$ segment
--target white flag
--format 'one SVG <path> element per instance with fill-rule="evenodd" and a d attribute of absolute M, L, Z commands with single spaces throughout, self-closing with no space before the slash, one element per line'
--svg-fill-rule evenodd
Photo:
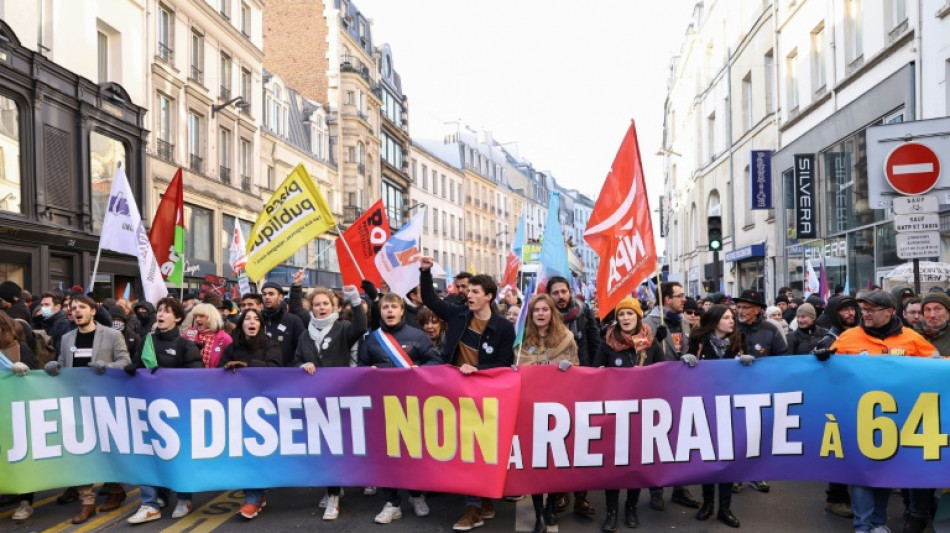
<path fill-rule="evenodd" d="M 813 294 L 818 294 L 820 290 L 820 281 L 809 259 L 806 263 L 805 277 L 803 285 L 803 292 L 806 299 Z"/>
<path fill-rule="evenodd" d="M 405 298 L 407 293 L 419 284 L 419 265 L 422 256 L 419 242 L 427 208 L 423 205 L 407 225 L 390 237 L 375 256 L 375 264 L 383 279 L 389 286 L 391 291 Z M 443 276 L 445 272 L 436 261 L 431 270 L 433 277 Z"/>
<path fill-rule="evenodd" d="M 148 234 L 142 223 L 142 219 L 122 166 L 119 166 L 115 173 L 105 216 L 103 222 L 99 245 L 100 249 L 109 250 L 137 257 L 146 300 L 154 304 L 168 294 L 158 263 L 151 246 Z"/>
<path fill-rule="evenodd" d="M 230 252 L 229 263 L 234 274 L 237 275 L 239 271 L 245 267 L 247 263 L 246 244 L 241 229 L 239 221 L 235 218 L 234 232 L 230 246 Z"/>

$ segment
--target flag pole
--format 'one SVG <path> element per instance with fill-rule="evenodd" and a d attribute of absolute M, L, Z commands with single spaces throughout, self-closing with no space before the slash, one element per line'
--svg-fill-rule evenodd
<path fill-rule="evenodd" d="M 365 280 L 366 278 L 361 269 L 356 259 L 345 238 L 343 238 L 343 231 L 337 222 L 335 226 L 338 230 L 340 234 L 338 237 L 342 242 L 359 275 L 361 280 Z"/>
<path fill-rule="evenodd" d="M 313 260 L 312 260 L 304 267 L 302 268 L 306 269 L 308 268 L 315 263 L 320 257 L 326 253 L 327 253 L 331 246 L 331 244 L 328 244 L 324 250 L 316 254 Z M 352 258 L 352 252 L 350 255 L 351 255 Z"/>
<path fill-rule="evenodd" d="M 88 292 L 93 292 L 95 281 L 98 271 L 99 264 L 101 255 L 101 249 L 102 251 L 101 244 L 99 248 L 98 248 L 94 264 L 94 266 Z"/>
<path fill-rule="evenodd" d="M 660 323 L 661 327 L 666 327 L 665 322 L 665 309 L 663 305 L 662 279 L 659 267 L 655 274 L 657 277 L 657 292 L 658 300 L 657 304 L 660 308 L 659 311 Z M 664 358 L 665 360 L 667 357 L 667 347 L 664 339 L 660 343 L 663 350 Z M 666 335 L 670 335 L 668 331 Z"/>

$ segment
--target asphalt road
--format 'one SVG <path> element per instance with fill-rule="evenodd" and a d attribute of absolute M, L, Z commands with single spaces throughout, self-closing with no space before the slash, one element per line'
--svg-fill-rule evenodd
<path fill-rule="evenodd" d="M 10 520 L 16 506 L 0 507 L 0 533 L 42 531 L 59 532 L 114 531 L 142 533 L 195 533 L 245 531 L 274 533 L 316 530 L 337 533 L 374 531 L 394 533 L 409 532 L 449 532 L 464 510 L 462 496 L 438 494 L 429 497 L 430 517 L 414 517 L 406 495 L 402 498 L 403 518 L 388 525 L 374 524 L 373 519 L 385 503 L 380 496 L 363 496 L 361 488 L 347 488 L 341 502 L 341 518 L 332 522 L 322 521 L 322 510 L 316 506 L 325 491 L 321 488 L 295 488 L 270 490 L 267 495 L 268 506 L 256 519 L 248 521 L 234 514 L 244 501 L 241 491 L 195 494 L 195 509 L 188 517 L 176 520 L 170 518 L 172 505 L 166 508 L 162 520 L 134 526 L 124 522 L 139 506 L 139 494 L 136 487 L 126 487 L 130 494 L 123 507 L 112 513 L 97 515 L 84 525 L 74 526 L 68 521 L 78 509 L 78 502 L 60 506 L 55 501 L 58 490 L 36 494 L 36 510 L 32 518 L 19 525 Z M 742 523 L 742 531 L 793 532 L 852 532 L 851 520 L 832 515 L 824 510 L 824 484 L 811 482 L 774 482 L 770 493 L 759 493 L 747 488 L 733 498 L 733 511 Z M 648 491 L 643 491 L 638 509 L 642 531 L 672 530 L 696 532 L 722 532 L 733 530 L 716 521 L 700 522 L 694 519 L 694 511 L 669 502 L 670 490 L 666 489 L 666 509 L 661 512 L 647 508 Z M 533 524 L 530 497 L 518 503 L 495 501 L 497 515 L 477 531 L 527 531 Z M 559 526 L 548 530 L 563 532 L 598 531 L 604 511 L 604 492 L 591 492 L 590 497 L 599 514 L 592 520 L 574 515 L 569 511 L 561 515 Z M 893 531 L 901 531 L 903 505 L 899 495 L 893 495 L 890 502 L 889 525 Z M 690 487 L 694 497 L 700 497 L 700 487 Z M 620 531 L 628 531 L 621 524 Z"/>

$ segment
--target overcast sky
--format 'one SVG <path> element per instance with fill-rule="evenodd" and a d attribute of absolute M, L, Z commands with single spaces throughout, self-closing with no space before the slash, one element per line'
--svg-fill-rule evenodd
<path fill-rule="evenodd" d="M 474 127 L 489 130 L 499 142 L 516 142 L 519 150 L 539 170 L 550 171 L 562 186 L 577 189 L 593 197 L 599 192 L 631 118 L 636 121 L 652 209 L 662 191 L 661 158 L 654 155 L 661 146 L 663 110 L 669 61 L 683 40 L 695 0 L 618 0 L 581 2 L 556 0 L 353 0 L 366 17 L 373 19 L 374 45 L 391 44 L 394 68 L 402 77 L 403 89 L 409 99 L 410 134 L 415 138 L 442 138 L 442 122 L 459 119 Z"/>

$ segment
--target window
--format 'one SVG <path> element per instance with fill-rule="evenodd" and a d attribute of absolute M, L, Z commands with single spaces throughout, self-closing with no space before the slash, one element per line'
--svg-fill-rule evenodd
<path fill-rule="evenodd" d="M 816 96 L 823 94 L 826 90 L 826 47 L 824 23 L 822 23 L 812 32 L 811 37 L 812 52 L 811 63 L 812 90 Z"/>
<path fill-rule="evenodd" d="M 427 166 L 423 164 L 422 167 L 422 186 L 423 190 L 428 190 L 428 170 Z"/>
<path fill-rule="evenodd" d="M 230 20 L 230 5 L 231 0 L 219 0 L 219 11 L 222 16 L 229 20 Z"/>
<path fill-rule="evenodd" d="M 274 190 L 275 186 L 275 170 L 273 166 L 268 166 L 266 170 L 266 185 L 269 190 Z"/>
<path fill-rule="evenodd" d="M 382 198 L 391 227 L 395 230 L 402 227 L 403 222 L 401 210 L 403 203 L 403 192 L 396 186 L 386 181 L 382 181 Z"/>
<path fill-rule="evenodd" d="M 219 166 L 220 178 L 223 183 L 231 184 L 231 177 L 230 173 L 231 167 L 231 131 L 223 128 L 219 130 L 219 144 L 218 148 L 219 156 Z"/>
<path fill-rule="evenodd" d="M 433 169 L 432 174 L 432 191 L 433 195 L 438 195 L 438 181 L 436 169 Z"/>
<path fill-rule="evenodd" d="M 439 231 L 439 210 L 437 209 L 433 209 L 433 234 L 438 235 Z"/>
<path fill-rule="evenodd" d="M 764 81 L 765 99 L 766 113 L 772 113 L 774 110 L 773 98 L 774 86 L 774 67 L 775 69 L 773 51 L 769 50 L 764 57 L 764 66 L 765 72 Z"/>
<path fill-rule="evenodd" d="M 169 63 L 173 63 L 173 35 L 174 19 L 172 11 L 163 5 L 160 5 L 158 15 L 158 30 L 157 28 L 158 46 L 157 55 L 164 62 Z"/>
<path fill-rule="evenodd" d="M 443 198 L 447 198 L 447 186 L 446 188 L 447 179 L 445 175 L 441 175 L 442 196 Z"/>
<path fill-rule="evenodd" d="M 241 31 L 244 35 L 249 37 L 251 32 L 251 16 L 250 9 L 248 5 L 242 2 L 241 7 Z"/>
<path fill-rule="evenodd" d="M 252 77 L 249 70 L 242 68 L 241 71 L 241 91 L 240 96 L 250 104 L 252 92 Z M 246 110 L 250 110 L 250 106 L 243 108 Z"/>
<path fill-rule="evenodd" d="M 845 24 L 846 46 L 846 63 L 850 65 L 863 59 L 863 17 L 862 0 L 846 0 Z"/>
<path fill-rule="evenodd" d="M 224 100 L 231 100 L 231 80 L 232 66 L 231 57 L 223 52 L 220 55 L 220 67 L 219 71 L 220 81 L 220 98 Z"/>
<path fill-rule="evenodd" d="M 104 83 L 108 81 L 109 75 L 108 63 L 109 61 L 109 55 L 108 51 L 109 45 L 109 39 L 108 35 L 100 31 L 98 31 L 97 44 L 98 62 L 97 66 L 98 78 L 99 83 Z"/>
<path fill-rule="evenodd" d="M 457 184 L 454 182 L 450 182 L 450 201 L 454 203 L 455 201 L 456 203 L 456 188 Z"/>
<path fill-rule="evenodd" d="M 249 192 L 251 183 L 251 154 L 252 156 L 251 142 L 241 137 L 240 144 L 239 160 L 242 182 L 242 189 Z"/>
<path fill-rule="evenodd" d="M 193 111 L 189 111 L 188 116 L 188 137 L 189 159 L 189 168 L 195 172 L 199 173 L 203 173 L 203 160 L 201 156 L 202 152 L 201 147 L 201 117 Z"/>
<path fill-rule="evenodd" d="M 844 139 L 823 152 L 818 163 L 821 168 L 818 175 L 825 178 L 825 226 L 827 234 L 836 234 L 884 220 L 885 210 L 870 209 L 868 198 L 867 144 L 865 130 L 860 131 Z M 880 121 L 873 125 L 880 125 Z"/>
<path fill-rule="evenodd" d="M 799 105 L 798 84 L 798 64 L 797 49 L 794 49 L 787 57 L 786 63 L 787 73 L 787 101 L 788 113 L 790 117 L 797 113 Z"/>
<path fill-rule="evenodd" d="M 157 153 L 159 158 L 167 162 L 173 162 L 174 148 L 174 144 L 171 142 L 173 129 L 173 120 L 174 110 L 173 101 L 164 95 L 160 94 L 158 96 L 157 135 Z"/>
<path fill-rule="evenodd" d="M 127 159 L 127 148 L 121 141 L 94 131 L 90 135 L 90 175 L 91 181 L 92 229 L 95 234 L 102 231 L 102 222 L 106 213 L 114 175 L 119 165 L 125 166 Z"/>
<path fill-rule="evenodd" d="M 707 159 L 710 161 L 715 158 L 716 152 L 716 115 L 714 110 L 707 118 L 707 128 L 706 132 L 707 136 Z"/>
<path fill-rule="evenodd" d="M 441 233 L 443 237 L 448 235 L 447 226 L 447 221 L 446 212 L 444 211 L 442 212 L 441 223 L 442 231 Z"/>
<path fill-rule="evenodd" d="M 203 83 L 204 51 L 204 39 L 203 35 L 193 30 L 191 40 L 191 48 L 190 52 L 191 70 L 189 77 L 192 80 L 200 84 Z"/>
<path fill-rule="evenodd" d="M 752 75 L 750 71 L 742 80 L 742 115 L 745 129 L 749 130 L 754 126 L 753 105 L 752 80 Z"/>
<path fill-rule="evenodd" d="M 19 213 L 23 211 L 21 170 L 20 161 L 20 140 L 19 109 L 13 99 L 0 95 L 0 211 Z M 105 176 L 110 182 L 105 188 L 106 201 L 111 188 L 111 173 Z M 97 183 L 93 180 L 94 197 Z M 98 135 L 92 132 L 93 136 Z"/>
<path fill-rule="evenodd" d="M 355 105 L 355 92 L 353 91 L 347 91 L 346 94 L 346 104 L 351 105 Z"/>
<path fill-rule="evenodd" d="M 226 276 L 230 274 L 230 268 L 228 265 L 230 258 L 230 244 L 233 237 L 235 220 L 234 215 L 222 214 L 222 223 L 220 232 L 220 236 L 222 245 L 221 254 L 221 262 L 224 266 L 224 273 Z M 237 219 L 243 236 L 247 240 L 252 228 L 252 223 L 248 221 Z"/>
<path fill-rule="evenodd" d="M 456 219 L 455 215 L 451 215 L 450 218 L 450 235 L 454 240 L 456 237 Z"/>
<path fill-rule="evenodd" d="M 214 261 L 213 252 L 213 211 L 194 206 L 186 203 L 184 207 L 184 214 L 188 230 L 188 236 L 185 240 L 185 258 L 206 261 Z"/>
<path fill-rule="evenodd" d="M 381 148 L 383 160 L 398 169 L 401 169 L 403 164 L 403 153 L 401 145 L 394 139 L 384 132 L 381 132 Z"/>
<path fill-rule="evenodd" d="M 382 101 L 381 114 L 398 127 L 402 127 L 402 114 L 403 110 L 401 100 L 387 90 L 382 90 Z"/>

